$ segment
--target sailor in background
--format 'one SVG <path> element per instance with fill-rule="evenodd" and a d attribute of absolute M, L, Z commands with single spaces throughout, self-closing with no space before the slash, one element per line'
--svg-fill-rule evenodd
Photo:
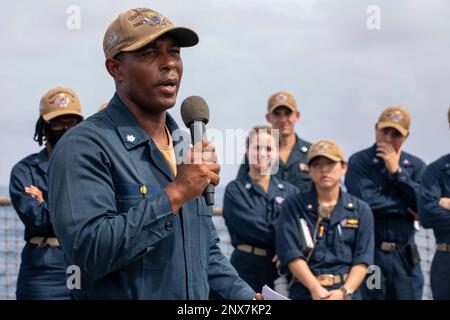
<path fill-rule="evenodd" d="M 279 133 L 279 162 L 276 177 L 288 182 L 297 187 L 300 192 L 310 191 L 311 186 L 311 180 L 308 173 L 307 158 L 308 151 L 311 144 L 299 137 L 296 133 L 296 125 L 301 118 L 301 114 L 299 110 L 295 99 L 292 94 L 285 92 L 277 92 L 270 97 L 268 101 L 266 120 L 271 124 L 273 129 L 277 129 Z M 245 172 L 248 172 L 248 158 L 246 157 L 239 171 L 238 176 Z"/>
<path fill-rule="evenodd" d="M 349 193 L 356 196 L 369 204 L 373 212 L 375 221 L 375 264 L 381 268 L 381 288 L 376 290 L 370 289 L 365 286 L 361 288 L 364 300 L 384 300 L 421 299 L 422 295 L 424 280 L 420 264 L 419 252 L 415 243 L 415 234 L 418 227 L 417 202 L 421 177 L 425 169 L 425 163 L 420 159 L 404 151 L 403 145 L 408 137 L 411 120 L 410 114 L 404 107 L 395 106 L 384 109 L 375 127 L 376 144 L 351 156 L 345 182 Z"/>
<path fill-rule="evenodd" d="M 450 300 L 450 274 L 448 271 L 450 264 L 450 154 L 447 154 L 429 165 L 423 174 L 420 191 L 419 206 L 420 221 L 424 227 L 433 229 L 437 245 L 431 268 L 431 287 L 434 300 Z M 450 108 L 448 114 L 448 120 L 450 124 Z"/>
<path fill-rule="evenodd" d="M 36 129 L 34 139 L 41 147 L 45 142 L 45 148 L 38 153 L 30 155 L 15 165 L 11 172 L 10 187 L 10 196 L 15 209 L 25 226 L 25 237 L 26 244 L 22 252 L 20 268 L 17 283 L 17 290 L 16 295 L 18 300 L 27 299 L 70 299 L 70 292 L 67 287 L 64 254 L 55 235 L 50 219 L 48 204 L 48 195 L 47 172 L 49 158 L 59 140 L 67 130 L 77 125 L 83 118 L 78 98 L 72 90 L 66 88 L 58 87 L 47 92 L 42 98 L 40 104 L 40 116 L 36 124 Z"/>
<path fill-rule="evenodd" d="M 263 286 L 267 285 L 274 289 L 274 281 L 278 276 L 277 267 L 278 259 L 275 253 L 275 239 L 274 230 L 275 222 L 278 217 L 282 204 L 287 197 L 297 192 L 297 188 L 273 175 L 278 156 L 278 148 L 270 127 L 262 126 L 253 128 L 248 137 L 246 143 L 246 155 L 250 162 L 248 172 L 244 172 L 236 179 L 228 184 L 225 193 L 224 200 L 223 215 L 230 234 L 232 244 L 235 249 L 231 257 L 231 262 L 238 272 L 241 278 L 245 280 L 256 292 L 261 292 Z"/>
<path fill-rule="evenodd" d="M 366 276 L 369 265 L 373 264 L 374 244 L 373 219 L 371 211 L 367 204 L 342 190 L 340 186 L 340 181 L 347 169 L 342 150 L 334 141 L 322 140 L 311 146 L 308 157 L 309 172 L 313 182 L 313 187 L 310 192 L 297 194 L 287 199 L 284 204 L 279 218 L 276 225 L 276 249 L 280 259 L 282 272 L 288 268 L 294 277 L 289 296 L 291 299 L 308 300 L 348 300 L 361 298 L 358 289 Z M 306 246 L 308 237 L 312 240 L 312 246 Z"/>

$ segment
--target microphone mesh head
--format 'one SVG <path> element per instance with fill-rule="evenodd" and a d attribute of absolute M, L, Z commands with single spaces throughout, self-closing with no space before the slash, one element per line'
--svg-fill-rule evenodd
<path fill-rule="evenodd" d="M 198 96 L 190 96 L 183 101 L 181 105 L 181 116 L 183 121 L 187 127 L 190 127 L 193 121 L 197 120 L 205 122 L 206 125 L 209 120 L 209 110 L 208 106 L 206 102 L 202 97 Z"/>

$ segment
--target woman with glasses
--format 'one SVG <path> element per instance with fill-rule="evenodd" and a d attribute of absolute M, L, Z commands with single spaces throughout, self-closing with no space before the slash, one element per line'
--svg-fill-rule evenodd
<path fill-rule="evenodd" d="M 22 252 L 20 269 L 18 275 L 16 296 L 18 300 L 43 299 L 47 300 L 54 299 L 70 299 L 70 293 L 66 283 L 66 273 L 63 253 L 52 227 L 47 203 L 48 199 L 47 172 L 49 157 L 59 140 L 67 130 L 75 126 L 83 120 L 80 104 L 77 95 L 70 89 L 58 87 L 47 92 L 42 98 L 40 104 L 40 116 L 36 124 L 34 139 L 41 147 L 45 142 L 45 147 L 38 153 L 30 155 L 19 162 L 12 168 L 10 183 L 10 195 L 12 203 L 15 209 L 25 226 L 25 237 L 26 244 Z"/>

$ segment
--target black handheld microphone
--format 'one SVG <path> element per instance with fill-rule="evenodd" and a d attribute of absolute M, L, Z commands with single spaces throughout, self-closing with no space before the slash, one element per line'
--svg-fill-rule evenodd
<path fill-rule="evenodd" d="M 200 141 L 207 139 L 206 130 L 206 125 L 209 121 L 209 109 L 207 104 L 205 100 L 198 96 L 190 96 L 183 101 L 181 105 L 181 115 L 182 119 L 185 124 L 190 130 L 191 134 L 192 142 L 194 144 Z M 213 184 L 209 183 L 203 193 L 207 205 L 211 206 L 215 204 L 214 198 L 215 188 Z"/>

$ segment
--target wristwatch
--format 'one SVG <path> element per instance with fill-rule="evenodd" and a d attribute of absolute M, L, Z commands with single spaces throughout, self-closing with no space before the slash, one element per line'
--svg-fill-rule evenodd
<path fill-rule="evenodd" d="M 344 300 L 352 300 L 353 298 L 353 292 L 352 292 L 343 286 L 338 289 L 343 292 L 344 296 Z"/>

